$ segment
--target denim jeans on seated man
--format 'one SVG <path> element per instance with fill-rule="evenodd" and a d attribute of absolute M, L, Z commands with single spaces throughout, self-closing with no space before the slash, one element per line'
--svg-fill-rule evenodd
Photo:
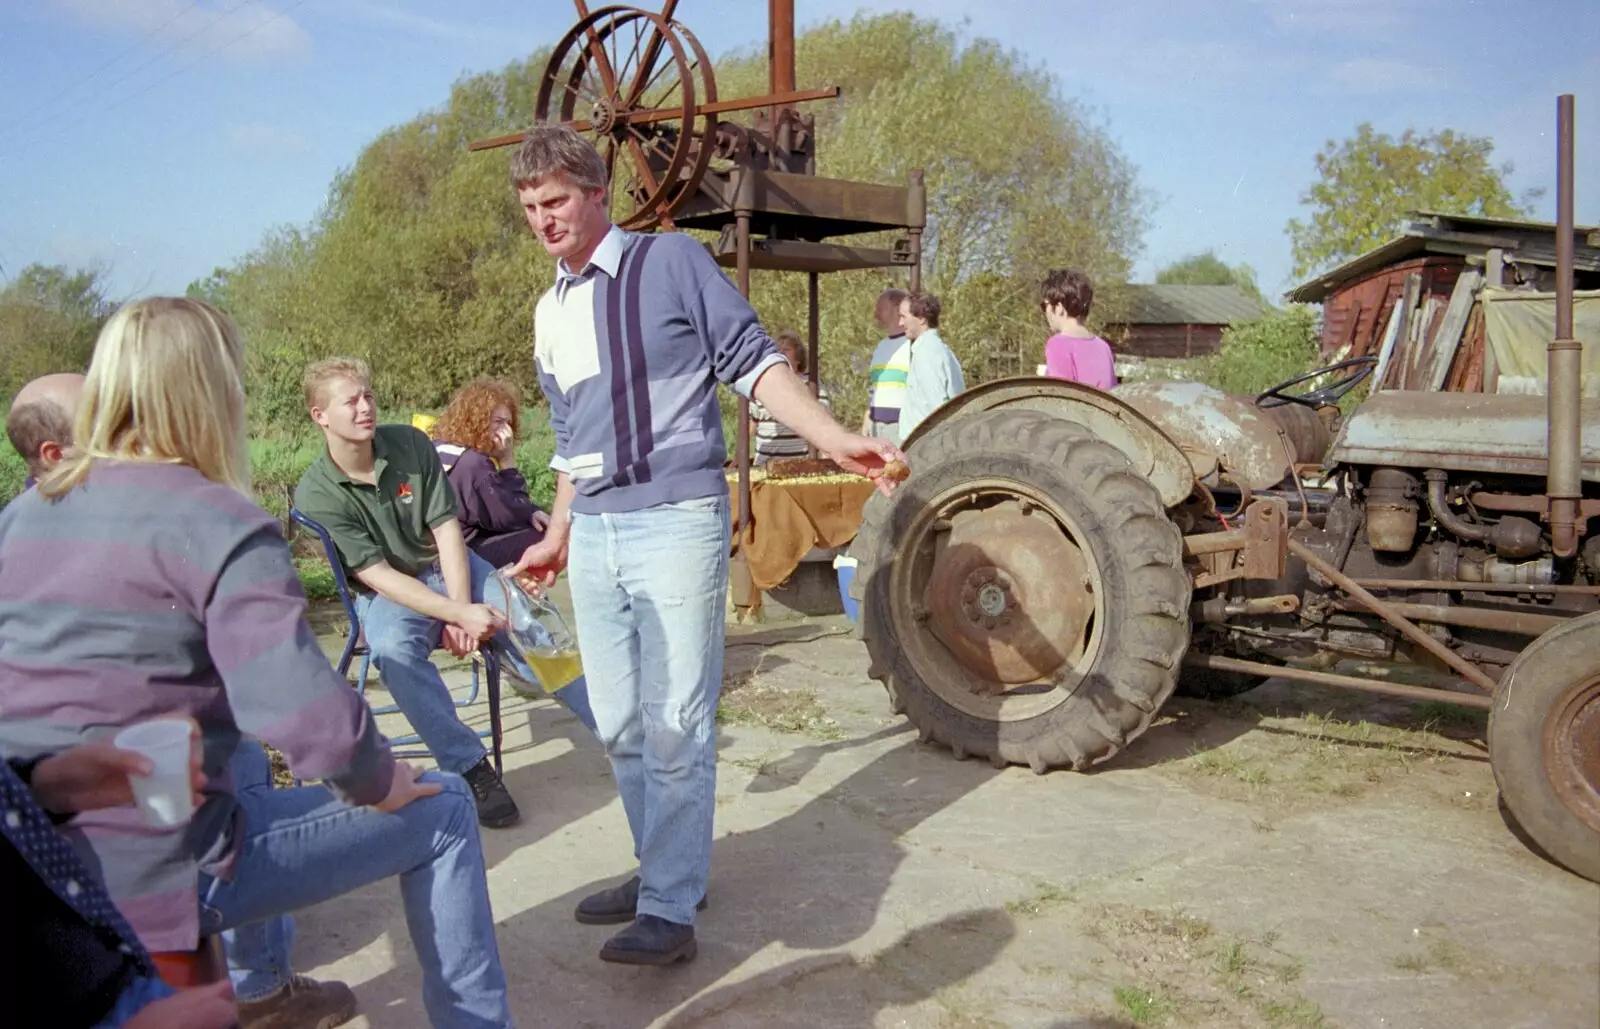
<path fill-rule="evenodd" d="M 721 688 L 730 536 L 728 497 L 721 495 L 678 503 L 667 503 L 629 512 L 572 515 L 568 569 L 572 599 L 598 734 L 608 753 L 641 866 L 637 913 L 693 926 L 698 902 L 705 896 L 711 855 L 716 772 L 715 715 Z"/>
<path fill-rule="evenodd" d="M 232 978 L 249 990 L 273 970 L 290 968 L 291 922 L 282 916 L 397 875 L 405 917 L 421 968 L 424 1001 L 430 1024 L 437 1027 L 498 1027 L 511 1026 L 472 793 L 459 776 L 429 772 L 422 779 L 441 783 L 442 793 L 417 799 L 391 814 L 342 803 L 321 786 L 272 789 L 270 766 L 260 745 L 246 739 L 230 764 L 237 796 L 245 816 L 237 864 L 229 881 L 201 875 L 200 890 L 202 932 L 225 932 Z"/>
<path fill-rule="evenodd" d="M 442 770 L 460 774 L 483 760 L 486 750 L 477 733 L 456 716 L 453 699 L 430 655 L 440 646 L 443 623 L 371 592 L 356 597 L 357 614 L 367 643 L 384 684 Z M 505 614 L 505 598 L 498 590 L 486 587 L 496 569 L 469 551 L 473 602 L 486 603 Z M 582 676 L 553 694 L 593 733 L 596 727 Z M 494 646 L 517 675 L 532 684 L 540 681 L 502 632 L 494 637 Z M 447 591 L 437 563 L 417 577 L 438 594 Z"/>

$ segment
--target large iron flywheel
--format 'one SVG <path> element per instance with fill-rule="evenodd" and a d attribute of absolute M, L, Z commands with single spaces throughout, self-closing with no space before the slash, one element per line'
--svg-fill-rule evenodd
<path fill-rule="evenodd" d="M 716 115 L 698 110 L 717 101 L 713 67 L 697 39 L 683 25 L 637 7 L 613 6 L 600 8 L 580 20 L 557 44 L 542 76 L 535 114 L 537 120 L 567 123 L 589 138 L 605 159 L 611 183 L 611 212 L 615 223 L 632 231 L 672 225 L 672 213 L 694 195 L 711 159 L 716 128 Z"/>

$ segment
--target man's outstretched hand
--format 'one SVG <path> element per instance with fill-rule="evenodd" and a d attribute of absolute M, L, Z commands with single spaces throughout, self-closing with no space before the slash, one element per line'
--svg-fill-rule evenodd
<path fill-rule="evenodd" d="M 886 440 L 848 433 L 844 433 L 839 439 L 823 449 L 823 455 L 832 460 L 844 470 L 873 480 L 881 494 L 890 495 L 897 484 L 910 474 L 907 459 L 898 447 Z"/>
<path fill-rule="evenodd" d="M 565 535 L 547 534 L 545 538 L 529 547 L 518 561 L 507 572 L 526 589 L 532 586 L 543 588 L 553 585 L 558 574 L 567 566 L 568 542 Z"/>

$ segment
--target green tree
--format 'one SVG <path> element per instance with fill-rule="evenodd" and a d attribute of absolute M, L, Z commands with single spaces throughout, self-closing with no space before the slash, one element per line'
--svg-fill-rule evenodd
<path fill-rule="evenodd" d="M 1039 278 L 1052 265 L 1086 268 L 1097 281 L 1096 316 L 1113 316 L 1144 228 L 1147 204 L 1129 163 L 1081 108 L 1058 95 L 1047 73 L 987 40 L 964 42 L 940 24 L 905 13 L 822 23 L 796 40 L 799 85 L 840 85 L 841 99 L 807 105 L 817 117 L 819 175 L 900 183 L 912 167 L 926 168 L 929 203 L 924 285 L 944 299 L 947 338 L 962 358 L 970 383 L 1034 367 L 1046 332 L 1033 298 Z M 303 423 L 297 384 L 302 363 L 337 351 L 372 362 L 380 399 L 388 406 L 438 407 L 464 380 L 485 373 L 509 375 L 532 389 L 531 305 L 554 277 L 552 263 L 529 233 L 505 177 L 510 151 L 471 153 L 469 141 L 526 126 L 546 53 L 457 82 L 446 105 L 382 133 L 333 184 L 325 207 L 308 226 L 275 232 L 251 255 L 190 288 L 229 309 L 251 342 L 251 399 L 257 419 Z M 845 420 L 858 419 L 864 403 L 866 360 L 877 334 L 871 320 L 872 299 L 887 284 L 905 284 L 904 272 L 885 270 L 824 275 L 821 290 L 822 373 Z M 751 297 L 769 327 L 805 327 L 805 276 L 757 272 Z M 765 53 L 749 49 L 714 61 L 719 95 L 733 97 L 766 92 Z M 863 235 L 861 245 L 887 245 Z"/>
<path fill-rule="evenodd" d="M 1226 392 L 1247 395 L 1258 393 L 1271 386 L 1301 374 L 1316 366 L 1319 356 L 1319 334 L 1316 310 L 1308 305 L 1294 304 L 1250 322 L 1230 326 L 1224 330 L 1219 352 L 1205 371 L 1204 380 Z"/>
<path fill-rule="evenodd" d="M 1229 266 L 1210 249 L 1202 253 L 1192 254 L 1165 266 L 1156 273 L 1155 281 L 1159 284 L 1170 285 L 1236 285 L 1258 299 L 1262 298 L 1254 269 L 1247 263 Z"/>
<path fill-rule="evenodd" d="M 1292 242 L 1294 275 L 1303 276 L 1352 258 L 1394 237 L 1407 214 L 1424 209 L 1450 214 L 1513 217 L 1526 215 L 1541 192 L 1535 189 L 1516 199 L 1506 184 L 1513 170 L 1511 163 L 1492 165 L 1493 140 L 1444 130 L 1423 135 L 1409 128 L 1398 139 L 1363 123 L 1354 136 L 1339 143 L 1329 140 L 1315 158 L 1318 180 L 1299 199 L 1311 211 L 1308 220 L 1292 219 L 1286 228 Z"/>
<path fill-rule="evenodd" d="M 99 329 L 117 304 L 106 295 L 103 268 L 76 269 L 32 264 L 0 290 L 0 395 L 9 398 L 26 382 L 38 376 L 61 371 L 80 371 L 87 367 Z"/>

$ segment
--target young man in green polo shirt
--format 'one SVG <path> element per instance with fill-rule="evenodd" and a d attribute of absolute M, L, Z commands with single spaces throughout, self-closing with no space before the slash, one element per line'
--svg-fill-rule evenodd
<path fill-rule="evenodd" d="M 501 612 L 483 602 L 485 584 L 495 570 L 465 547 L 454 495 L 429 437 L 408 425 L 376 425 L 376 407 L 365 362 L 335 357 L 309 366 L 304 383 L 310 415 L 324 433 L 327 446 L 298 483 L 294 500 L 297 509 L 327 529 L 356 591 L 357 615 L 383 682 L 443 771 L 462 775 L 474 792 L 481 824 L 496 828 L 513 824 L 520 814 L 496 772 L 477 733 L 462 723 L 430 654 L 441 644 L 458 657 L 471 652 L 479 643 L 493 640 L 521 677 L 536 682 L 534 674 L 498 633 L 505 623 Z M 593 732 L 585 682 L 581 677 L 555 693 Z"/>

